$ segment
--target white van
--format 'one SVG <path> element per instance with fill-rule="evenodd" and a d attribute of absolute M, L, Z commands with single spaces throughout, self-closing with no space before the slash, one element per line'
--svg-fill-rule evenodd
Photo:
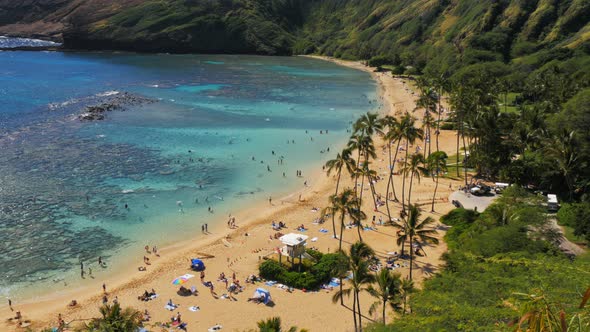
<path fill-rule="evenodd" d="M 558 197 L 554 194 L 548 194 L 547 197 L 547 202 L 548 210 L 551 212 L 555 212 L 559 210 L 559 204 L 557 198 Z"/>

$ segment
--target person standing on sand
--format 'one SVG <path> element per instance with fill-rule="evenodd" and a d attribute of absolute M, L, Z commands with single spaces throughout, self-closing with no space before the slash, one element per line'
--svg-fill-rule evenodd
<path fill-rule="evenodd" d="M 272 198 L 270 195 L 268 201 L 269 199 L 269 205 L 272 205 Z"/>
<path fill-rule="evenodd" d="M 204 226 L 205 228 L 205 232 L 208 233 L 208 225 L 206 222 Z"/>
<path fill-rule="evenodd" d="M 106 294 L 107 294 L 106 289 L 106 285 L 104 282 L 102 285 L 103 293 Z M 106 296 L 105 297 L 106 299 Z"/>
<path fill-rule="evenodd" d="M 12 302 L 11 299 L 8 299 L 8 304 L 11 311 L 15 311 L 14 310 L 12 306 Z"/>

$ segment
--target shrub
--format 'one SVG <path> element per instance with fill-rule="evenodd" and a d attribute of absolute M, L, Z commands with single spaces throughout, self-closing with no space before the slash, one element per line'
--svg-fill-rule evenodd
<path fill-rule="evenodd" d="M 574 236 L 583 236 L 586 240 L 590 241 L 590 203 L 575 203 L 573 204 L 564 204 L 557 213 L 557 217 L 560 223 L 564 225 L 572 227 L 574 230 Z"/>
<path fill-rule="evenodd" d="M 316 277 L 320 283 L 327 282 L 331 277 L 335 275 L 336 268 L 341 264 L 343 258 L 341 254 L 331 253 L 333 254 L 327 254 L 323 255 L 322 259 L 316 265 L 312 267 L 311 271 Z"/>
<path fill-rule="evenodd" d="M 322 252 L 312 249 L 306 249 L 306 253 L 308 254 L 318 261 L 322 259 L 323 255 L 324 256 Z"/>
<path fill-rule="evenodd" d="M 374 56 L 376 57 L 372 57 L 368 62 L 368 65 L 372 67 L 381 67 L 385 65 L 388 65 L 393 64 L 393 59 L 387 56 Z"/>
<path fill-rule="evenodd" d="M 461 208 L 458 208 L 451 211 L 447 214 L 441 217 L 440 221 L 447 225 L 452 226 L 457 225 L 461 223 L 465 223 L 469 224 L 474 222 L 477 218 L 479 214 L 473 210 L 469 210 Z"/>
<path fill-rule="evenodd" d="M 259 270 L 260 276 L 266 279 L 272 280 L 276 280 L 282 275 L 288 271 L 282 266 L 282 265 L 277 262 L 273 260 L 268 260 L 264 262 L 259 266 Z"/>
<path fill-rule="evenodd" d="M 299 272 L 299 266 L 295 265 L 292 270 L 289 270 L 274 260 L 268 260 L 259 265 L 259 272 L 262 277 L 269 280 L 275 280 L 288 286 L 303 289 L 317 289 L 321 284 L 330 280 L 330 278 L 336 274 L 336 267 L 341 264 L 342 254 L 323 254 L 317 251 L 308 249 L 307 252 L 314 257 L 319 257 L 318 263 L 311 265 L 304 260 L 303 272 Z"/>

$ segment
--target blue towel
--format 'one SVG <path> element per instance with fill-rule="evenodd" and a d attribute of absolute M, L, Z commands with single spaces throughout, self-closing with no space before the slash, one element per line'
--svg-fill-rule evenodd
<path fill-rule="evenodd" d="M 277 282 L 278 281 L 268 281 L 265 283 L 267 286 L 271 286 L 271 287 L 275 285 Z"/>

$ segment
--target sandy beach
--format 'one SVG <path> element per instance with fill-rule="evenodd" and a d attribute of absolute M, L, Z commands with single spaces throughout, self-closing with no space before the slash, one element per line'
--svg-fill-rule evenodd
<path fill-rule="evenodd" d="M 98 273 L 83 287 L 39 297 L 24 303 L 13 303 L 13 312 L 4 302 L 0 306 L 0 331 L 24 331 L 8 320 L 19 310 L 25 320 L 30 320 L 33 329 L 57 326 L 57 318 L 60 313 L 66 322 L 82 321 L 96 316 L 103 299 L 102 284 L 106 285 L 108 301 L 116 299 L 124 306 L 130 306 L 142 311 L 148 310 L 151 316 L 150 323 L 167 322 L 179 311 L 183 320 L 188 323 L 187 331 L 203 331 L 216 324 L 223 325 L 223 331 L 241 331 L 255 329 L 257 321 L 279 315 L 286 327 L 293 325 L 313 331 L 324 331 L 328 325 L 333 331 L 353 331 L 352 315 L 348 308 L 332 303 L 333 291 L 305 292 L 297 290 L 291 293 L 278 288 L 244 283 L 246 277 L 252 274 L 258 275 L 258 265 L 262 258 L 280 246 L 280 241 L 271 238 L 276 233 L 271 226 L 272 221 L 284 221 L 288 227 L 283 233 L 296 232 L 295 228 L 302 224 L 308 229 L 305 235 L 318 240 L 307 244 L 323 252 L 335 252 L 339 241 L 331 237 L 331 222 L 319 226 L 312 222 L 321 215 L 318 211 L 327 205 L 328 197 L 334 193 L 336 180 L 318 169 L 317 173 L 305 175 L 309 185 L 282 198 L 273 198 L 271 205 L 267 200 L 234 214 L 238 227 L 234 229 L 226 228 L 227 216 L 220 217 L 219 222 L 209 222 L 217 225 L 204 240 L 179 242 L 175 245 L 158 249 L 158 257 L 152 253 L 137 252 L 136 264 L 116 275 L 105 277 L 108 273 Z M 377 73 L 360 63 L 316 57 L 370 73 L 378 84 L 384 108 L 381 112 L 399 116 L 406 111 L 413 112 L 417 95 L 410 83 L 387 73 Z M 414 181 L 412 200 L 425 206 L 423 216 L 432 216 L 436 219 L 453 208 L 447 197 L 459 186 L 460 182 L 441 178 L 436 200 L 436 214 L 428 213 L 435 184 L 431 178 L 422 178 L 419 183 Z M 204 280 L 213 282 L 218 296 L 225 293 L 225 283 L 216 280 L 221 272 L 230 277 L 233 273 L 246 289 L 232 300 L 214 296 L 200 282 L 198 273 L 190 271 L 190 258 L 202 257 L 206 267 Z M 425 247 L 426 255 L 415 259 L 414 278 L 418 284 L 439 270 L 442 254 L 447 250 L 443 241 L 437 246 Z M 396 244 L 395 229 L 379 225 L 375 231 L 364 231 L 362 239 L 374 248 L 379 257 L 385 258 L 388 252 L 401 250 Z M 375 137 L 378 158 L 371 164 L 381 178 L 387 178 L 387 150 L 383 140 Z M 185 297 L 177 295 L 178 286 L 172 285 L 172 280 L 187 273 L 196 275 L 185 286 L 197 286 L 200 295 Z M 270 290 L 275 305 L 271 307 L 246 301 L 258 286 Z M 454 131 L 442 131 L 439 138 L 440 149 L 454 156 L 456 135 Z M 387 211 L 385 205 L 375 212 L 370 199 L 363 199 L 363 209 L 368 217 L 367 221 L 369 225 L 374 214 L 377 219 L 387 220 Z M 369 305 L 376 300 L 363 293 L 360 300 L 365 316 L 369 319 L 378 318 L 368 314 Z M 344 232 L 345 247 L 357 240 L 357 229 L 351 229 Z M 159 296 L 155 299 L 147 302 L 138 300 L 138 296 L 153 288 Z M 376 192 L 386 197 L 386 179 L 375 184 Z M 353 181 L 343 176 L 339 188 L 353 187 Z M 401 204 L 391 202 L 392 216 L 399 216 Z M 174 312 L 164 308 L 169 299 L 180 306 Z M 397 192 L 401 192 L 402 176 L 393 176 Z M 395 269 L 405 277 L 409 271 L 407 267 Z M 76 307 L 68 307 L 68 303 L 74 299 L 79 303 Z M 372 196 L 367 185 L 363 197 Z M 150 265 L 143 264 L 143 256 L 149 257 Z M 422 110 L 412 114 L 420 120 Z M 138 266 L 146 266 L 148 271 L 138 271 Z M 201 309 L 194 312 L 187 308 L 197 306 Z M 438 230 L 438 238 L 444 237 L 444 231 Z M 320 233 L 321 228 L 330 229 L 329 233 Z M 148 325 L 150 331 L 162 330 Z M 150 248 L 159 243 L 146 243 Z M 409 149 L 414 151 L 421 141 Z M 344 302 L 352 303 L 352 297 Z"/>

